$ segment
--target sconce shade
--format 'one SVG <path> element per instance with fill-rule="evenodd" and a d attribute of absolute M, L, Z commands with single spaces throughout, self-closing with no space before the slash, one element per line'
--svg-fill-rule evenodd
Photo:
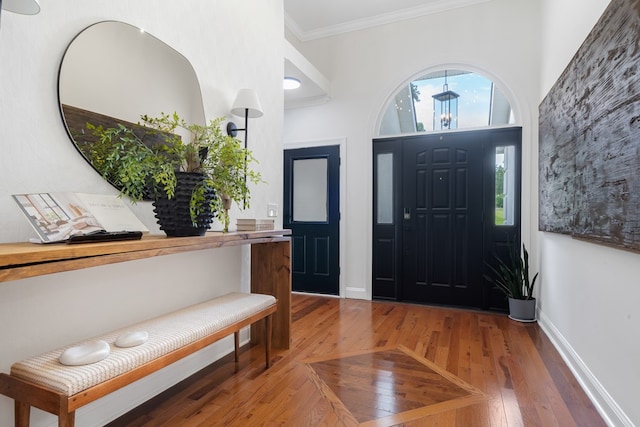
<path fill-rule="evenodd" d="M 0 4 L 3 10 L 5 10 L 16 13 L 28 15 L 34 15 L 40 13 L 40 6 L 37 0 L 0 0 Z"/>
<path fill-rule="evenodd" d="M 231 111 L 232 114 L 240 117 L 244 117 L 246 112 L 248 118 L 257 118 L 263 115 L 262 107 L 256 91 L 251 89 L 240 89 L 232 106 Z"/>

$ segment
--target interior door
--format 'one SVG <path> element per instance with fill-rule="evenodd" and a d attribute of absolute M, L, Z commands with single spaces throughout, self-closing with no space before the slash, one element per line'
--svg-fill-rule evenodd
<path fill-rule="evenodd" d="M 483 190 L 482 171 L 483 143 L 481 134 L 462 132 L 443 135 L 429 135 L 405 141 L 403 159 L 403 291 L 405 300 L 451 305 L 480 306 L 482 294 L 483 242 L 482 236 Z"/>
<path fill-rule="evenodd" d="M 340 217 L 339 196 L 339 168 L 340 162 L 338 145 L 284 150 L 284 208 L 283 227 L 292 230 L 292 287 L 294 291 L 339 295 L 339 221 Z"/>

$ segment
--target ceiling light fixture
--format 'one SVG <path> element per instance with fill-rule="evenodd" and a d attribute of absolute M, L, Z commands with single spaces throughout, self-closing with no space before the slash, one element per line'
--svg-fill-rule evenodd
<path fill-rule="evenodd" d="M 453 91 L 449 90 L 447 79 L 447 69 L 444 72 L 444 79 L 443 92 L 433 95 L 434 103 L 433 107 L 434 115 L 434 130 L 438 130 L 436 126 L 438 122 L 436 111 L 438 102 L 440 105 L 440 118 L 439 116 L 440 129 L 446 129 L 457 128 L 458 104 L 458 99 L 460 95 Z"/>
<path fill-rule="evenodd" d="M 292 77 L 285 77 L 283 82 L 283 86 L 285 90 L 291 90 L 299 88 L 301 85 L 301 83 L 299 79 Z"/>

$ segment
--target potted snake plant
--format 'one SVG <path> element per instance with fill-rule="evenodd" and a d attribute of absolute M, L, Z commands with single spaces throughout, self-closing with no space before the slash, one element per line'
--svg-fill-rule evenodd
<path fill-rule="evenodd" d="M 508 297 L 509 307 L 509 316 L 511 319 L 523 322 L 533 322 L 536 318 L 536 300 L 533 294 L 538 272 L 531 279 L 529 268 L 529 257 L 528 252 L 524 244 L 522 246 L 522 255 L 518 246 L 514 244 L 510 244 L 509 258 L 506 261 L 494 255 L 495 265 L 487 264 L 490 274 L 486 274 L 485 278 L 492 283 Z"/>

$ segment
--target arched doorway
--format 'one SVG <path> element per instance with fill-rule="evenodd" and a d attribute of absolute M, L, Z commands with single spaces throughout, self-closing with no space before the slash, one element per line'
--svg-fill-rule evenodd
<path fill-rule="evenodd" d="M 380 137 L 373 140 L 373 247 L 372 286 L 374 298 L 401 300 L 488 309 L 504 309 L 504 296 L 483 279 L 485 264 L 492 261 L 495 255 L 507 254 L 509 245 L 520 242 L 520 214 L 521 128 L 511 125 L 513 117 L 509 103 L 490 80 L 476 74 L 457 70 L 443 70 L 414 80 L 402 87 L 391 97 L 380 127 Z M 457 105 L 440 106 L 443 102 L 457 101 Z M 474 98 L 469 103 L 463 97 Z"/>

